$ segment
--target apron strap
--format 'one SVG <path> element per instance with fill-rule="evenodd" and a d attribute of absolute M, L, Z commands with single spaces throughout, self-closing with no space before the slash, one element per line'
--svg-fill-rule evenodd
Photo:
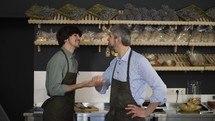
<path fill-rule="evenodd" d="M 132 53 L 132 51 L 131 49 L 128 60 L 128 64 L 127 67 L 128 65 L 127 70 L 127 79 L 129 86 L 130 84 L 130 77 L 129 73 L 130 67 L 130 61 Z"/>
<path fill-rule="evenodd" d="M 67 57 L 66 54 L 63 49 L 60 49 L 63 53 L 65 56 L 67 63 L 68 66 L 66 67 L 68 67 L 67 72 L 69 72 L 69 62 Z"/>
<path fill-rule="evenodd" d="M 130 67 L 130 60 L 132 53 L 132 49 L 129 54 L 128 62 L 127 67 L 127 80 L 129 83 L 130 86 L 130 77 L 129 73 Z M 112 79 L 113 79 L 116 66 L 117 62 L 117 60 L 114 66 L 114 68 L 112 74 Z"/>

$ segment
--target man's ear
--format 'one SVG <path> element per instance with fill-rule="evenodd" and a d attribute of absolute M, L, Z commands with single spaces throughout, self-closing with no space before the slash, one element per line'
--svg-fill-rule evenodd
<path fill-rule="evenodd" d="M 122 37 L 118 36 L 117 39 L 121 44 L 122 42 Z"/>
<path fill-rule="evenodd" d="M 64 42 L 65 43 L 69 40 L 67 39 L 65 39 Z"/>

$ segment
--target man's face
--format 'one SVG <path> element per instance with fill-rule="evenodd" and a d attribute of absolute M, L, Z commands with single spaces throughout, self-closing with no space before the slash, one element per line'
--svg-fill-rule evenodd
<path fill-rule="evenodd" d="M 69 44 L 74 47 L 77 48 L 81 47 L 80 46 L 80 38 L 81 38 L 79 34 L 74 34 L 70 36 L 69 39 Z"/>
<path fill-rule="evenodd" d="M 116 36 L 112 35 L 114 34 L 110 32 L 109 36 L 107 40 L 108 41 L 108 45 L 111 50 L 115 50 L 116 48 L 115 49 L 116 45 Z"/>

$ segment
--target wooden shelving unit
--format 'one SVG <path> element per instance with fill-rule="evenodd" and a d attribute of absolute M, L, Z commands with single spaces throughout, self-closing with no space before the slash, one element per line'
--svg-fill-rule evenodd
<path fill-rule="evenodd" d="M 116 17 L 112 20 L 106 21 L 102 21 L 100 20 L 96 17 L 89 14 L 84 18 L 81 20 L 75 21 L 77 20 L 71 20 L 59 14 L 58 14 L 51 20 L 39 20 L 29 19 L 28 22 L 30 24 L 37 24 L 39 29 L 41 25 L 50 24 L 92 24 L 99 25 L 99 29 L 100 28 L 104 25 L 119 24 L 129 24 L 136 25 L 134 24 L 151 25 L 173 25 L 177 26 L 185 25 L 200 26 L 198 25 L 207 26 L 215 26 L 215 22 L 207 21 L 209 20 L 190 21 L 142 21 L 120 20 L 116 20 Z M 185 55 L 181 54 L 158 54 L 159 56 L 159 61 L 163 61 L 169 59 L 171 59 L 176 61 L 176 66 L 154 66 L 155 70 L 160 71 L 215 71 L 215 54 L 204 54 L 206 58 L 211 64 L 212 65 L 206 66 L 192 66 L 189 62 Z M 203 42 L 148 42 L 150 41 L 144 42 L 136 42 L 132 41 L 131 45 L 138 46 L 146 45 L 147 46 L 172 46 L 174 47 L 174 51 L 177 51 L 177 47 L 180 46 L 191 46 L 192 50 L 195 46 L 215 46 L 215 42 L 207 42 L 209 43 Z M 82 41 L 80 45 L 91 46 L 99 46 L 100 49 L 101 47 L 102 46 L 107 45 L 107 42 L 86 41 Z M 38 51 L 41 51 L 41 46 L 46 45 L 58 45 L 58 41 L 35 41 L 35 45 L 38 46 Z"/>

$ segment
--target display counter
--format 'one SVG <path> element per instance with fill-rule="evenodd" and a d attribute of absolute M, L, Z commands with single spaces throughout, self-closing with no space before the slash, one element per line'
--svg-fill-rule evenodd
<path fill-rule="evenodd" d="M 150 116 L 145 118 L 146 120 L 147 121 L 215 121 L 215 111 L 209 110 L 203 110 L 192 112 L 183 112 L 178 110 L 177 108 L 178 104 L 174 103 L 167 103 L 166 108 L 160 109 L 156 109 L 155 112 L 150 115 Z M 79 121 L 104 121 L 105 114 L 108 112 L 109 108 L 109 104 L 107 103 L 83 103 L 84 107 L 83 107 L 79 105 L 79 109 L 75 109 L 76 111 L 76 120 Z M 25 121 L 42 121 L 42 117 L 43 111 L 41 108 L 37 107 L 24 112 Z M 99 110 L 95 110 L 95 106 L 97 109 Z"/>

